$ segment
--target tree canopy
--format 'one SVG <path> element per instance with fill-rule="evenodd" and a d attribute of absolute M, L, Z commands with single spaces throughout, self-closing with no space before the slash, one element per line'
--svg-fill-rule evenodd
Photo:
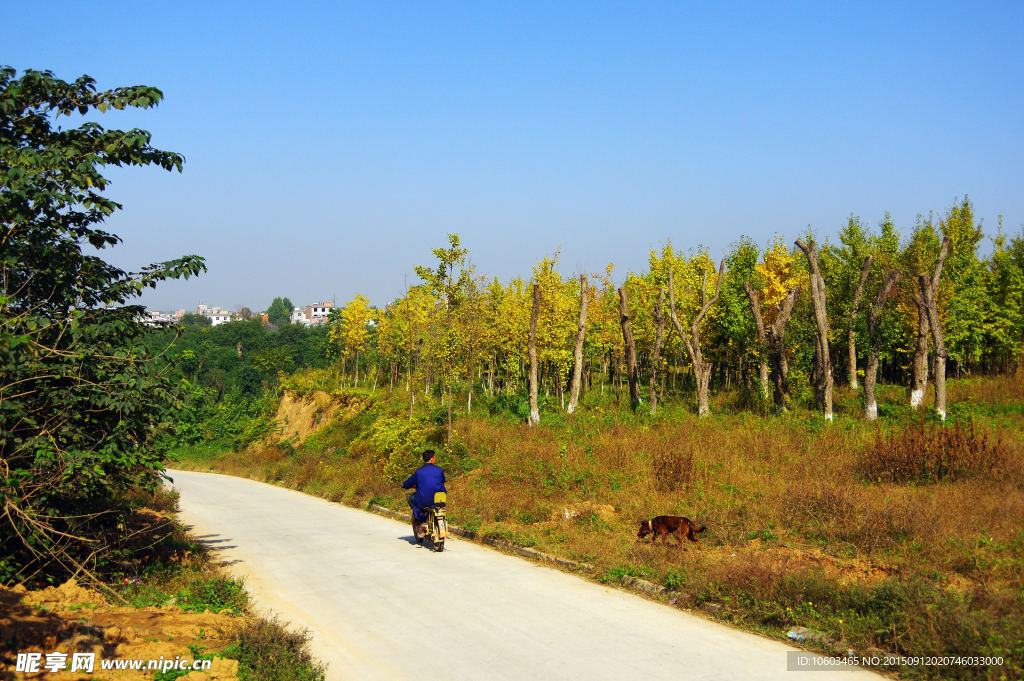
<path fill-rule="evenodd" d="M 3 513 L 0 542 L 11 550 L 0 557 L 0 581 L 8 581 L 31 566 L 34 571 L 55 563 L 74 570 L 80 504 L 97 502 L 131 486 L 156 484 L 164 452 L 153 446 L 153 434 L 169 426 L 170 409 L 182 398 L 177 384 L 161 371 L 147 342 L 152 331 L 143 321 L 145 308 L 130 301 L 162 280 L 193 276 L 206 269 L 201 257 L 188 256 L 127 272 L 111 265 L 91 251 L 115 246 L 121 239 L 100 229 L 102 222 L 122 206 L 103 195 L 110 181 L 101 173 L 106 166 L 149 166 L 182 171 L 183 156 L 151 147 L 149 132 L 109 130 L 92 121 L 76 127 L 58 125 L 60 117 L 122 109 L 155 107 L 164 95 L 156 87 L 138 86 L 99 91 L 88 75 L 67 83 L 50 72 L 23 71 L 0 67 L 0 308 L 0 472 Z"/>

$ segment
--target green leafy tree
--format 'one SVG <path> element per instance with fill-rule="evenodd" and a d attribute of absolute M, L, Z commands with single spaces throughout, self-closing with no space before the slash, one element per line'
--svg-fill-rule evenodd
<path fill-rule="evenodd" d="M 181 325 L 185 326 L 187 325 L 204 327 L 208 327 L 212 326 L 212 321 L 209 316 L 195 313 L 185 313 L 180 320 Z"/>
<path fill-rule="evenodd" d="M 993 239 L 994 251 L 990 259 L 988 283 L 988 293 L 991 304 L 991 316 L 986 335 L 987 363 L 990 369 L 1007 370 L 1018 363 L 1024 355 L 1024 231 L 1008 240 L 1000 225 L 996 235 Z"/>
<path fill-rule="evenodd" d="M 276 297 L 267 310 L 268 321 L 276 327 L 284 326 L 290 322 L 290 317 L 294 308 L 290 300 L 286 297 Z"/>
<path fill-rule="evenodd" d="M 196 255 L 151 265 L 136 273 L 126 272 L 85 251 L 115 246 L 121 239 L 98 228 L 120 205 L 102 195 L 109 182 L 100 172 L 106 166 L 154 166 L 182 170 L 182 156 L 153 148 L 145 130 L 107 130 L 93 121 L 74 127 L 57 125 L 59 117 L 118 109 L 155 107 L 163 95 L 156 87 L 136 86 L 99 92 L 88 75 L 67 83 L 49 73 L 0 67 L 0 384 L 0 502 L 4 507 L 0 527 L 0 581 L 9 583 L 34 573 L 53 574 L 92 568 L 104 553 L 103 512 L 113 495 L 132 486 L 155 486 L 161 474 L 164 454 L 152 436 L 168 427 L 172 406 L 182 397 L 177 384 L 161 371 L 147 344 L 154 330 L 142 323 L 145 308 L 128 302 L 162 280 L 193 276 L 206 268 Z"/>
<path fill-rule="evenodd" d="M 990 299 L 986 290 L 987 274 L 985 264 L 978 256 L 978 248 L 983 236 L 982 227 L 974 221 L 973 205 L 966 195 L 963 200 L 949 208 L 938 225 L 942 235 L 950 239 L 949 255 L 943 270 L 939 299 L 949 357 L 957 363 L 957 368 L 966 367 L 981 358 L 985 338 L 994 317 Z"/>
<path fill-rule="evenodd" d="M 414 271 L 427 285 L 431 293 L 441 300 L 443 306 L 442 317 L 443 333 L 437 354 L 447 395 L 447 441 L 451 441 L 452 417 L 452 383 L 454 382 L 456 365 L 465 340 L 462 329 L 455 323 L 461 310 L 472 275 L 472 268 L 466 268 L 468 249 L 462 248 L 458 234 L 448 234 L 449 247 L 432 249 L 432 253 L 439 261 L 435 268 L 416 266 Z"/>

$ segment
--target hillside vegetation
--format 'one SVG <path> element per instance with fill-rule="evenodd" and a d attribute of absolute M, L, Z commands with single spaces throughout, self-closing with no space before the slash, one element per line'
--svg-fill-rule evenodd
<path fill-rule="evenodd" d="M 596 565 L 596 578 L 614 583 L 626 575 L 645 578 L 682 592 L 678 604 L 693 607 L 706 602 L 724 605 L 718 616 L 773 636 L 783 636 L 793 625 L 822 630 L 842 646 L 862 651 L 877 649 L 909 655 L 1004 655 L 1009 664 L 1001 668 L 942 670 L 942 677 L 1019 678 L 1024 642 L 1024 536 L 1019 521 L 1024 515 L 1024 376 L 952 381 L 948 422 L 906 407 L 894 408 L 873 424 L 862 419 L 856 395 L 844 389 L 837 393 L 836 421 L 829 423 L 807 408 L 772 417 L 750 413 L 741 390 L 717 392 L 712 417 L 699 419 L 687 405 L 668 405 L 653 416 L 596 396 L 574 415 L 551 414 L 537 428 L 526 425 L 521 402 L 481 397 L 474 413 L 455 417 L 451 443 L 446 446 L 447 414 L 439 399 L 427 398 L 411 420 L 401 391 L 345 389 L 327 370 L 311 370 L 284 380 L 291 399 L 308 400 L 307 419 L 323 413 L 313 400 L 314 391 L 331 393 L 338 412 L 305 440 L 264 441 L 237 452 L 216 441 L 180 449 L 181 465 L 199 470 L 210 469 L 277 483 L 351 505 L 382 504 L 401 511 L 407 507 L 399 483 L 417 464 L 417 452 L 431 445 L 450 479 L 450 521 L 477 532 Z M 702 546 L 664 547 L 636 540 L 637 521 L 660 514 L 685 515 L 706 525 Z M 906 389 L 884 386 L 882 396 L 897 403 Z"/>

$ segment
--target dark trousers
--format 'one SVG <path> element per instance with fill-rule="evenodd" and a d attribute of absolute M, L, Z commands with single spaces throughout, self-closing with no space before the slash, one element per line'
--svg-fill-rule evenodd
<path fill-rule="evenodd" d="M 407 500 L 412 512 L 414 520 L 419 521 L 425 520 L 426 516 L 422 509 L 417 508 L 417 506 L 414 502 L 415 493 L 408 496 Z"/>

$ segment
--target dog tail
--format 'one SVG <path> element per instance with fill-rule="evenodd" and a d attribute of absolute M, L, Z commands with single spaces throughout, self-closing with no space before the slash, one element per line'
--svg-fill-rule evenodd
<path fill-rule="evenodd" d="M 707 529 L 706 526 L 701 525 L 693 530 L 694 534 L 698 534 L 703 532 Z"/>

